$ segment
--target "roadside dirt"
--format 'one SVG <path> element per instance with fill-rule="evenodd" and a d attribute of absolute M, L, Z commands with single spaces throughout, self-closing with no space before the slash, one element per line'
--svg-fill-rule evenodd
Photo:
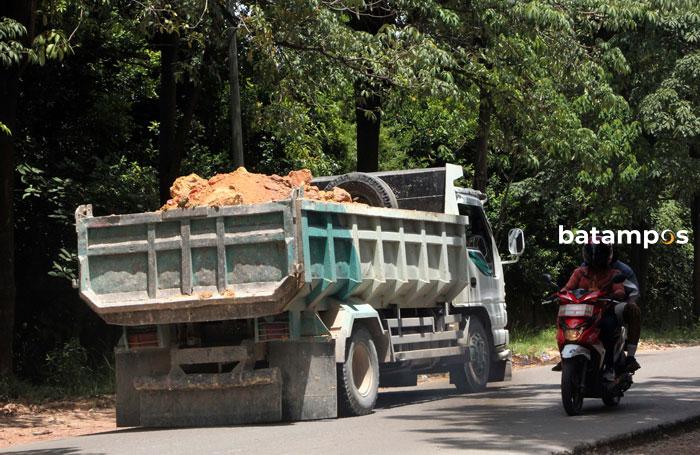
<path fill-rule="evenodd" d="M 0 449 L 14 445 L 53 439 L 57 439 L 86 434 L 97 433 L 116 429 L 115 420 L 114 397 L 110 396 L 96 398 L 54 402 L 38 405 L 30 405 L 19 403 L 0 403 Z"/>
<path fill-rule="evenodd" d="M 295 188 L 303 188 L 305 198 L 323 201 L 342 203 L 353 203 L 350 193 L 337 187 L 326 192 L 311 184 L 312 176 L 311 172 L 307 169 L 292 171 L 286 176 L 260 174 L 248 172 L 245 168 L 241 167 L 231 173 L 217 174 L 207 180 L 195 174 L 178 177 L 170 188 L 171 199 L 159 209 L 163 211 L 179 208 L 189 208 L 199 206 L 211 206 L 216 207 L 230 205 L 252 204 L 275 201 L 289 198 L 291 191 Z"/>
<path fill-rule="evenodd" d="M 692 455 L 699 453 L 700 439 L 700 422 L 696 418 L 694 422 L 684 423 L 671 427 L 632 437 L 616 442 L 591 449 L 579 451 L 579 452 L 594 455 L 655 455 L 659 454 Z"/>
<path fill-rule="evenodd" d="M 616 454 L 635 455 L 652 455 L 663 454 L 686 455 L 694 455 L 699 452 L 700 442 L 700 429 L 683 434 L 667 435 L 660 436 L 658 440 L 635 447 L 630 447 L 623 449 L 601 449 L 589 453 L 593 454 L 610 455 Z"/>

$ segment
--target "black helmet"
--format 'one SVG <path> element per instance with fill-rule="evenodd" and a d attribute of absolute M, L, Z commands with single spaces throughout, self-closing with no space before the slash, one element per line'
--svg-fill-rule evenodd
<path fill-rule="evenodd" d="M 583 248 L 583 259 L 590 268 L 599 269 L 609 266 L 612 262 L 613 252 L 613 248 L 612 244 L 602 242 L 598 237 L 593 237 Z"/>

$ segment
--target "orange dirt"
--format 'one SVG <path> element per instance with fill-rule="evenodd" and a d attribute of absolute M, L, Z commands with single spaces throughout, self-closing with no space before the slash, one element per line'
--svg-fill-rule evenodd
<path fill-rule="evenodd" d="M 289 198 L 293 188 L 303 188 L 305 198 L 323 201 L 343 203 L 352 203 L 352 198 L 348 192 L 339 188 L 334 188 L 329 191 L 324 191 L 315 186 L 311 185 L 312 175 L 310 171 L 306 169 L 292 171 L 286 176 L 259 174 L 248 172 L 245 168 L 241 167 L 230 173 L 218 174 L 206 180 L 195 174 L 180 177 L 176 179 L 170 190 L 171 199 L 160 209 L 164 211 L 179 208 L 189 208 L 199 206 L 212 206 L 216 207 L 230 205 L 253 204 L 280 200 Z"/>
<path fill-rule="evenodd" d="M 41 405 L 14 403 L 0 403 L 0 450 L 14 445 L 52 439 L 56 439 L 80 435 L 116 430 L 115 420 L 114 397 L 100 397 L 91 399 L 80 399 L 68 401 L 48 403 Z"/>

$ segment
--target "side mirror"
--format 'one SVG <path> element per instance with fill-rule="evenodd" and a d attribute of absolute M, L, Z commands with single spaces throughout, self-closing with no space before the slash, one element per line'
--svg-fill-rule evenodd
<path fill-rule="evenodd" d="M 509 231 L 508 238 L 508 249 L 510 254 L 514 256 L 518 256 L 522 255 L 525 247 L 525 243 L 524 234 L 523 230 L 519 228 L 514 228 Z"/>
<path fill-rule="evenodd" d="M 559 287 L 554 281 L 551 275 L 547 273 L 544 273 L 542 276 L 544 280 L 551 288 L 559 290 Z"/>

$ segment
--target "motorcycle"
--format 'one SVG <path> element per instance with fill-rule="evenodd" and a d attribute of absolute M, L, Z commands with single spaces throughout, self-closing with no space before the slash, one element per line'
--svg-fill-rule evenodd
<path fill-rule="evenodd" d="M 617 406 L 624 394 L 631 386 L 633 373 L 627 371 L 625 354 L 626 330 L 624 326 L 618 326 L 611 366 L 605 365 L 606 350 L 601 339 L 601 321 L 604 314 L 619 302 L 608 297 L 611 289 L 597 290 L 576 289 L 572 291 L 556 291 L 552 297 L 543 303 L 559 303 L 556 338 L 560 353 L 562 370 L 561 387 L 562 402 L 567 414 L 573 416 L 581 414 L 584 398 L 601 398 L 606 406 Z M 624 281 L 624 276 L 618 275 L 613 278 L 612 283 L 620 283 Z M 558 289 L 549 275 L 544 275 L 550 284 Z"/>

